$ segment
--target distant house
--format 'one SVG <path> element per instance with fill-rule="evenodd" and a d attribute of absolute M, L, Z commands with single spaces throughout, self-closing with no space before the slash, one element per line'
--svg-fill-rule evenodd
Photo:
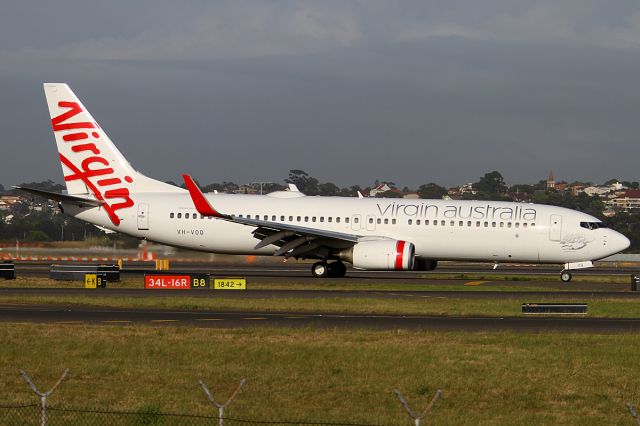
<path fill-rule="evenodd" d="M 254 186 L 250 185 L 242 185 L 233 191 L 233 193 L 238 194 L 257 194 L 257 190 Z"/>
<path fill-rule="evenodd" d="M 621 194 L 610 200 L 606 201 L 606 205 L 609 207 L 619 211 L 635 211 L 640 210 L 640 190 L 628 189 Z"/>

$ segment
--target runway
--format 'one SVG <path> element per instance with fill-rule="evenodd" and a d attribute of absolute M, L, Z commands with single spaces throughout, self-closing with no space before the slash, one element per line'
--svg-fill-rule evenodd
<path fill-rule="evenodd" d="M 223 327 L 232 328 L 257 326 L 276 327 L 295 327 L 354 328 L 432 330 L 437 331 L 512 331 L 535 332 L 578 332 L 601 333 L 640 332 L 640 319 L 557 318 L 537 317 L 464 317 L 404 315 L 376 315 L 356 314 L 344 315 L 318 312 L 314 313 L 289 312 L 285 313 L 257 312 L 230 312 L 111 308 L 77 307 L 65 307 L 49 305 L 31 305 L 25 306 L 0 304 L 0 321 L 16 323 L 47 323 L 73 326 L 90 325 L 135 325 L 209 327 Z"/>
<path fill-rule="evenodd" d="M 117 288 L 117 284 L 112 284 L 110 288 L 100 289 L 68 288 L 0 288 L 0 296 L 79 296 L 101 298 L 115 297 L 128 298 L 166 297 L 175 298 L 217 298 L 250 299 L 321 299 L 344 298 L 397 299 L 410 299 L 448 298 L 457 299 L 528 299 L 532 302 L 551 298 L 556 299 L 584 300 L 597 299 L 624 299 L 640 301 L 640 292 L 599 290 L 593 291 L 496 291 L 489 290 L 477 291 L 451 290 L 315 290 L 295 289 L 287 290 L 273 289 L 236 291 L 196 290 L 150 290 L 134 288 Z"/>
<path fill-rule="evenodd" d="M 493 264 L 481 263 L 441 262 L 435 271 L 367 271 L 348 268 L 347 276 L 343 280 L 361 279 L 396 280 L 421 280 L 434 275 L 445 274 L 466 274 L 519 275 L 547 277 L 552 276 L 559 277 L 562 265 L 528 265 L 508 264 L 500 265 L 497 269 L 493 269 Z M 249 265 L 233 264 L 223 264 L 200 261 L 173 263 L 170 272 L 175 273 L 205 273 L 217 275 L 236 276 L 242 276 L 254 278 L 294 278 L 305 281 L 319 281 L 311 276 L 310 264 L 292 262 Z M 20 261 L 15 264 L 17 276 L 48 276 L 50 267 L 53 262 L 39 261 Z M 634 273 L 640 273 L 640 269 L 635 268 L 617 267 L 613 265 L 602 265 L 595 268 L 573 271 L 574 276 L 585 275 L 598 275 L 629 276 Z M 121 271 L 122 275 L 141 275 L 147 273 L 155 272 L 155 262 L 125 262 Z M 106 262 L 55 262 L 61 264 L 102 264 Z"/>

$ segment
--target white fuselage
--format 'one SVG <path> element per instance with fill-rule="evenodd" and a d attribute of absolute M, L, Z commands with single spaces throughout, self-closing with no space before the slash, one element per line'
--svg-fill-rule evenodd
<path fill-rule="evenodd" d="M 361 237 L 374 236 L 407 241 L 415 244 L 416 256 L 426 259 L 509 262 L 562 263 L 596 260 L 618 252 L 629 245 L 628 239 L 615 231 L 605 228 L 590 229 L 586 224 L 601 222 L 590 215 L 560 207 L 512 202 L 360 198 L 307 196 L 294 192 L 277 192 L 266 196 L 252 195 L 207 194 L 207 198 L 223 214 L 357 235 Z M 115 231 L 173 246 L 216 253 L 272 255 L 279 247 L 272 245 L 256 250 L 257 239 L 251 234 L 255 227 L 199 215 L 187 191 L 175 193 L 132 193 L 134 207 L 118 211 L 122 222 L 116 227 L 101 208 L 80 208 L 64 204 L 64 211 L 78 218 Z"/>

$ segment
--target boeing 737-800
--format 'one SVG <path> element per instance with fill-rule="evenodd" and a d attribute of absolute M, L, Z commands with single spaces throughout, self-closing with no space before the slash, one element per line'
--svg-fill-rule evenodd
<path fill-rule="evenodd" d="M 565 264 L 560 279 L 571 280 L 571 270 L 592 266 L 592 261 L 620 252 L 629 246 L 629 240 L 590 215 L 560 207 L 510 202 L 439 200 L 419 200 L 307 196 L 296 190 L 274 192 L 266 195 L 203 194 L 189 175 L 183 175 L 187 190 L 144 176 L 133 168 L 66 84 L 46 83 L 44 88 L 67 190 L 64 195 L 27 188 L 19 188 L 58 201 L 62 212 L 105 229 L 172 246 L 216 253 L 265 255 L 301 259 L 316 259 L 311 271 L 315 277 L 345 276 L 347 262 L 358 268 L 370 270 L 433 270 L 439 260 L 545 263 Z"/>

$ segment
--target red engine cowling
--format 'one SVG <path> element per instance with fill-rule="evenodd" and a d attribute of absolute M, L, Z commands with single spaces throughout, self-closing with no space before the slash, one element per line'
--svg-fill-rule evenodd
<path fill-rule="evenodd" d="M 400 240 L 376 240 L 374 241 L 365 241 L 358 243 L 350 249 L 340 253 L 340 258 L 353 264 L 354 267 L 370 270 L 412 270 L 414 265 L 415 257 L 415 247 L 412 243 Z"/>
<path fill-rule="evenodd" d="M 414 267 L 413 269 L 417 271 L 430 271 L 436 269 L 438 262 L 437 260 L 420 258 L 416 258 L 414 263 Z"/>

